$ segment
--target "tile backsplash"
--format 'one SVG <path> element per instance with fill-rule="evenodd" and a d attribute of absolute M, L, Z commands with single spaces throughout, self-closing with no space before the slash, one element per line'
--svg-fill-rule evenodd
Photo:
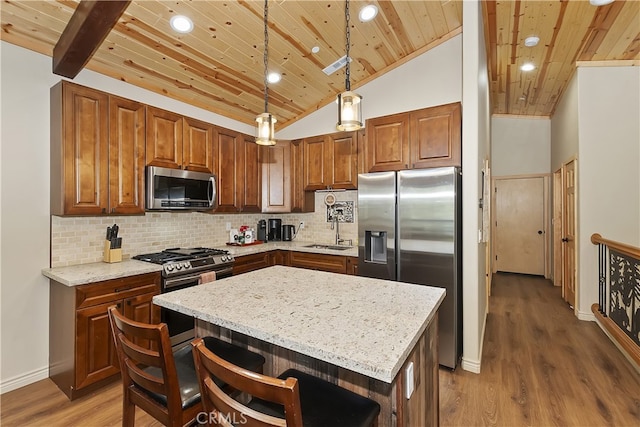
<path fill-rule="evenodd" d="M 51 227 L 51 267 L 58 267 L 102 261 L 104 241 L 107 227 L 117 222 L 119 229 L 119 235 L 122 239 L 123 259 L 144 253 L 157 252 L 170 247 L 222 247 L 228 240 L 229 234 L 225 227 L 229 223 L 233 229 L 245 224 L 255 228 L 259 219 L 282 218 L 282 224 L 293 224 L 298 231 L 299 222 L 304 221 L 306 227 L 298 232 L 296 239 L 320 243 L 334 243 L 335 231 L 331 229 L 324 200 L 326 193 L 318 192 L 315 195 L 315 212 L 300 214 L 214 214 L 195 212 L 148 212 L 143 216 L 75 217 L 64 217 L 52 216 Z M 353 222 L 340 223 L 340 236 L 344 239 L 351 239 L 357 245 L 357 191 L 335 192 L 337 202 L 352 202 L 354 206 Z"/>

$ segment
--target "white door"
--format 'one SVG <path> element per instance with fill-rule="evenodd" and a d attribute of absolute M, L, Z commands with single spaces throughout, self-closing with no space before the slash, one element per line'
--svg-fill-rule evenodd
<path fill-rule="evenodd" d="M 541 275 L 545 275 L 545 229 L 544 200 L 545 194 L 543 177 L 529 177 L 523 178 L 495 179 L 495 209 L 494 224 L 496 236 L 495 263 L 497 271 Z"/>

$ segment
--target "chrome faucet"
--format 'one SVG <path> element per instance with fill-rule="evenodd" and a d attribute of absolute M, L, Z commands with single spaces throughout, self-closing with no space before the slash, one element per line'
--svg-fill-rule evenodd
<path fill-rule="evenodd" d="M 338 210 L 334 210 L 335 230 L 336 231 L 335 238 L 335 245 L 340 245 L 340 244 L 348 242 L 348 243 L 351 247 L 352 244 L 352 239 L 342 239 L 340 238 L 339 229 L 339 219 Z M 333 229 L 333 225 L 332 223 L 332 227 Z"/>

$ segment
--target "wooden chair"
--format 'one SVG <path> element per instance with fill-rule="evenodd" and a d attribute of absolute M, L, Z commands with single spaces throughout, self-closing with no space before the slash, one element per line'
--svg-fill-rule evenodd
<path fill-rule="evenodd" d="M 192 342 L 194 348 L 193 355 L 202 396 L 202 401 L 209 425 L 219 425 L 230 427 L 234 425 L 253 426 L 280 426 L 297 427 L 352 426 L 356 427 L 375 426 L 380 409 L 379 403 L 311 375 L 292 369 L 287 370 L 277 378 L 249 371 L 226 361 L 207 349 L 202 339 L 197 339 Z M 217 378 L 235 389 L 253 396 L 247 405 L 237 401 L 223 391 L 216 382 Z"/>
<path fill-rule="evenodd" d="M 109 317 L 120 364 L 123 386 L 123 410 L 122 425 L 129 427 L 134 426 L 135 406 L 140 407 L 165 426 L 182 426 L 193 423 L 198 415 L 203 409 L 198 380 L 195 369 L 191 346 L 187 345 L 173 352 L 170 341 L 167 324 L 162 323 L 155 325 L 138 322 L 126 318 L 117 309 L 115 305 L 109 308 Z M 265 359 L 260 355 L 238 346 L 207 336 L 202 342 L 211 350 L 227 359 L 243 365 L 247 369 L 262 370 Z M 223 382 L 216 379 L 216 384 L 220 387 L 227 388 Z"/>

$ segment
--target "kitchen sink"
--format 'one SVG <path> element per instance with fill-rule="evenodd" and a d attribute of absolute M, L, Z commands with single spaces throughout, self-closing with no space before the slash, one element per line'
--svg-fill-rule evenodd
<path fill-rule="evenodd" d="M 353 246 L 332 245 L 322 244 L 310 244 L 312 245 L 307 245 L 303 247 L 314 248 L 322 249 L 341 250 L 345 250 L 353 248 Z"/>

